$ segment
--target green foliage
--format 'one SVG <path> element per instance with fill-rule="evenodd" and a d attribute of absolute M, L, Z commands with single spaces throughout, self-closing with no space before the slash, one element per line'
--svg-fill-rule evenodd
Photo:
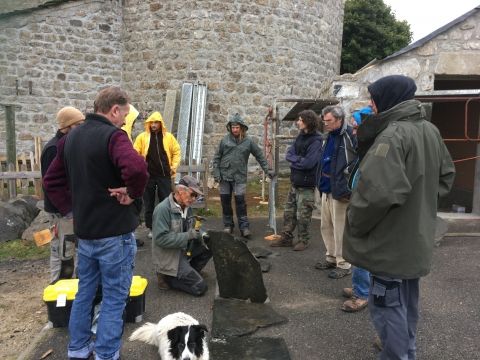
<path fill-rule="evenodd" d="M 34 242 L 29 242 L 21 240 L 13 240 L 0 243 L 0 261 L 13 258 L 18 259 L 36 259 L 48 257 L 50 253 L 50 249 L 49 245 L 45 245 L 41 247 L 37 247 Z"/>
<path fill-rule="evenodd" d="M 354 73 L 375 58 L 380 59 L 392 54 L 406 46 L 410 43 L 412 36 L 410 29 L 410 25 L 405 21 L 400 21 L 396 20 L 391 8 L 381 0 L 347 0 L 345 4 L 344 24 L 342 44 L 341 73 Z"/>

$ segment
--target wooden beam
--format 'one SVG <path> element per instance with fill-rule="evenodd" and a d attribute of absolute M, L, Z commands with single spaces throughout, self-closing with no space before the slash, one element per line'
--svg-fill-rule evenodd
<path fill-rule="evenodd" d="M 11 171 L 9 172 L 0 172 L 0 179 L 6 180 L 10 180 L 15 179 L 13 180 L 20 179 L 40 179 L 41 177 L 41 172 L 39 171 L 21 171 L 17 172 L 15 171 Z"/>

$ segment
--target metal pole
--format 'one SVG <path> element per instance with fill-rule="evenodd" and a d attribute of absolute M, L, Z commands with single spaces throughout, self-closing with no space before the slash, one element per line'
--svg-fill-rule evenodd
<path fill-rule="evenodd" d="M 480 159 L 477 158 L 475 161 L 474 180 L 473 196 L 472 209 L 472 213 L 475 214 L 480 214 Z M 477 144 L 476 148 L 476 152 L 477 156 L 480 156 L 480 144 Z M 480 126 L 478 132 L 479 138 L 480 136 Z"/>
<path fill-rule="evenodd" d="M 274 127 L 273 145 L 274 147 L 274 170 L 277 177 L 278 177 L 279 173 L 279 142 L 277 141 L 277 137 L 279 134 L 280 125 L 278 115 L 278 106 L 275 102 L 275 112 L 272 118 L 272 120 Z M 275 182 L 275 190 L 274 188 L 275 196 L 275 205 L 278 201 L 278 182 Z"/>

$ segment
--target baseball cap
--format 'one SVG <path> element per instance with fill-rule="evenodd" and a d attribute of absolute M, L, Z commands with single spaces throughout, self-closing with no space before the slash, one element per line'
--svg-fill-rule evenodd
<path fill-rule="evenodd" d="M 185 186 L 189 188 L 199 195 L 203 195 L 203 193 L 200 189 L 200 185 L 198 180 L 191 176 L 187 175 L 180 179 L 179 184 Z"/>

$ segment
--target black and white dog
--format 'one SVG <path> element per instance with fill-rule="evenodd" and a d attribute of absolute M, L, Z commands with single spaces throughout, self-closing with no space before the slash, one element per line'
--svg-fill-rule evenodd
<path fill-rule="evenodd" d="M 161 319 L 158 324 L 148 323 L 145 324 L 133 332 L 129 339 L 131 341 L 138 340 L 158 347 L 160 356 L 162 360 L 209 360 L 209 354 L 206 337 L 207 329 L 205 325 L 201 325 L 191 316 L 181 312 L 168 315 Z"/>

